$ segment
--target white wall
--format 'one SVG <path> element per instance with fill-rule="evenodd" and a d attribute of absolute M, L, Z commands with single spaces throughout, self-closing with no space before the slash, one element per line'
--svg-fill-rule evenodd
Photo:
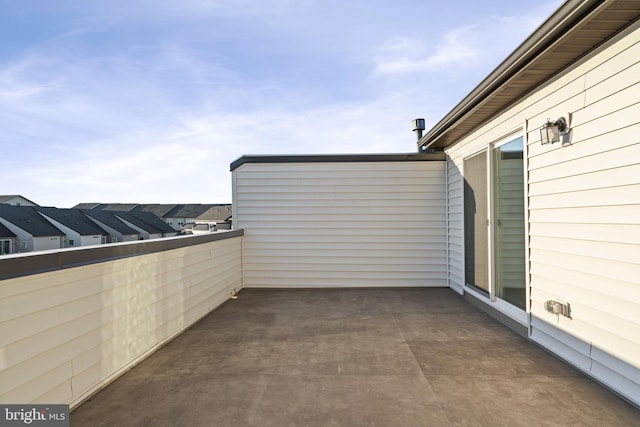
<path fill-rule="evenodd" d="M 80 237 L 80 246 L 89 246 L 102 244 L 102 235 L 85 235 Z"/>
<path fill-rule="evenodd" d="M 227 239 L 111 261 L 0 281 L 0 403 L 65 403 L 75 405 L 226 300 L 233 288 L 241 289 L 241 236 Z M 101 248 L 86 248 L 78 251 L 93 251 Z M 175 239 L 193 239 L 188 236 Z"/>
<path fill-rule="evenodd" d="M 463 240 L 457 233 L 462 220 L 460 171 L 463 156 L 496 140 L 527 123 L 528 216 L 528 256 L 530 276 L 530 310 L 532 321 L 531 337 L 636 402 L 640 403 L 640 216 L 640 60 L 640 24 L 636 24 L 623 35 L 554 79 L 449 149 L 449 181 L 450 243 L 456 246 L 450 253 L 450 279 L 452 288 L 461 288 L 464 282 L 456 273 L 464 270 L 458 246 Z M 539 127 L 549 118 L 566 117 L 571 114 L 571 145 L 540 145 Z M 565 301 L 571 305 L 571 319 L 545 312 L 544 302 L 550 299 Z"/>
<path fill-rule="evenodd" d="M 49 222 L 65 234 L 65 238 L 63 239 L 63 243 L 62 247 L 76 247 L 83 246 L 81 237 L 80 233 L 61 223 L 40 212 L 38 213 L 45 218 Z M 70 245 L 70 240 L 73 240 L 74 244 Z"/>
<path fill-rule="evenodd" d="M 32 241 L 33 245 L 33 251 L 38 251 L 54 249 L 59 249 L 64 247 L 63 236 L 40 236 L 36 237 L 33 237 Z"/>
<path fill-rule="evenodd" d="M 233 207 L 234 227 L 245 229 L 245 287 L 301 287 L 446 286 L 445 191 L 445 161 L 413 162 L 246 163 L 233 171 L 234 194 Z"/>

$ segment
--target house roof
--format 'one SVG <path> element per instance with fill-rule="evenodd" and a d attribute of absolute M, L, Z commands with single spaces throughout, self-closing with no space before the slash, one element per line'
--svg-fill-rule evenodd
<path fill-rule="evenodd" d="M 38 206 L 39 205 L 23 196 L 19 195 L 0 195 L 0 203 L 4 203 L 7 201 L 17 197 L 21 198 L 36 206 Z"/>
<path fill-rule="evenodd" d="M 81 209 L 82 213 L 88 217 L 96 220 L 104 224 L 109 227 L 114 229 L 120 233 L 126 235 L 138 235 L 139 232 L 130 227 L 116 217 L 112 211 L 106 211 L 95 209 Z"/>
<path fill-rule="evenodd" d="M 0 224 L 0 238 L 13 238 L 17 237 L 15 233 L 14 233 L 1 223 Z"/>
<path fill-rule="evenodd" d="M 177 231 L 155 215 L 149 212 L 139 211 L 113 211 L 114 215 L 123 219 L 133 224 L 150 233 L 174 233 Z"/>
<path fill-rule="evenodd" d="M 80 203 L 74 206 L 73 205 L 73 209 L 93 209 L 100 205 L 100 203 Z"/>
<path fill-rule="evenodd" d="M 138 204 L 114 203 L 110 204 L 98 203 L 80 203 L 73 208 L 112 211 L 141 212 L 148 212 L 153 214 L 160 218 L 196 218 L 206 212 L 209 208 L 219 206 L 226 206 L 223 204 Z"/>
<path fill-rule="evenodd" d="M 465 137 L 492 117 L 499 113 L 544 83 L 635 22 L 640 15 L 640 1 L 628 0 L 568 0 L 507 58 L 457 105 L 418 141 L 418 146 L 426 148 L 443 148 L 453 144 Z"/>
<path fill-rule="evenodd" d="M 15 206 L 4 204 L 0 204 L 0 217 L 20 228 L 24 230 L 35 237 L 52 236 L 62 236 L 65 234 L 54 226 L 38 213 L 33 207 L 27 206 Z"/>
<path fill-rule="evenodd" d="M 141 211 L 148 212 L 152 213 L 158 217 L 161 218 L 165 217 L 167 213 L 176 208 L 177 204 L 140 204 L 131 211 Z"/>
<path fill-rule="evenodd" d="M 181 204 L 174 206 L 176 207 L 164 216 L 170 218 L 197 218 L 211 208 L 220 205 L 206 204 Z"/>
<path fill-rule="evenodd" d="M 110 204 L 101 204 L 94 208 L 95 209 L 105 210 L 112 211 L 130 211 L 140 205 L 136 203 L 112 203 Z"/>
<path fill-rule="evenodd" d="M 52 207 L 38 207 L 36 210 L 54 220 L 57 221 L 82 235 L 103 235 L 107 233 L 94 222 L 84 215 L 82 211 L 78 209 L 64 209 Z"/>
<path fill-rule="evenodd" d="M 232 205 L 226 205 L 224 206 L 218 206 L 212 207 L 207 210 L 202 214 L 196 218 L 196 221 L 211 221 L 220 222 L 227 221 L 231 217 L 232 213 Z"/>

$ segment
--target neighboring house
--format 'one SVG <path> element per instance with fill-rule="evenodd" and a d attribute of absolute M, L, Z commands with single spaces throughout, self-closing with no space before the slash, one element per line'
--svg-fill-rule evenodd
<path fill-rule="evenodd" d="M 172 223 L 166 220 L 165 216 L 178 205 L 174 204 L 142 204 L 131 210 L 134 211 L 139 211 L 148 212 L 153 214 L 168 224 L 172 226 Z M 180 232 L 180 228 L 173 228 Z"/>
<path fill-rule="evenodd" d="M 101 204 L 94 208 L 92 209 L 97 209 L 111 211 L 130 211 L 139 206 L 139 204 L 133 203 L 113 203 L 109 204 Z"/>
<path fill-rule="evenodd" d="M 198 234 L 214 232 L 219 231 L 216 227 L 215 223 L 203 222 L 205 223 L 188 223 L 183 226 L 183 231 L 187 234 Z"/>
<path fill-rule="evenodd" d="M 100 203 L 80 203 L 72 207 L 74 209 L 93 209 L 101 205 Z"/>
<path fill-rule="evenodd" d="M 39 205 L 26 198 L 22 196 L 18 195 L 0 195 L 0 204 L 7 204 L 17 206 L 37 206 Z"/>
<path fill-rule="evenodd" d="M 54 249 L 59 249 L 64 247 L 64 233 L 49 222 L 36 211 L 33 207 L 27 206 L 16 206 L 0 204 L 0 223 L 16 235 L 16 247 L 14 247 L 14 252 L 27 252 Z"/>
<path fill-rule="evenodd" d="M 10 230 L 0 222 L 0 255 L 4 255 L 14 253 L 16 246 L 16 234 Z"/>
<path fill-rule="evenodd" d="M 82 213 L 108 233 L 107 243 L 112 243 L 132 241 L 140 240 L 140 233 L 133 228 L 127 225 L 122 221 L 116 217 L 112 211 L 108 211 L 89 209 L 81 209 Z"/>
<path fill-rule="evenodd" d="M 198 218 L 212 208 L 220 207 L 230 212 L 231 208 L 230 205 L 220 204 L 132 204 L 116 203 L 112 204 L 92 203 L 80 203 L 73 208 L 113 211 L 136 212 L 148 212 L 153 214 L 160 218 L 178 232 L 185 231 L 183 227 L 187 224 L 195 223 Z M 216 229 L 231 229 L 230 216 L 221 220 L 218 216 L 224 216 L 224 212 L 216 217 L 215 221 L 221 224 Z M 229 224 L 222 224 L 221 222 L 226 220 Z M 187 229 L 191 229 L 190 225 Z"/>
<path fill-rule="evenodd" d="M 233 209 L 236 226 L 245 229 L 245 286 L 448 286 L 533 341 L 639 406 L 640 396 L 640 161 L 640 1 L 578 1 L 568 0 L 481 83 L 417 142 L 422 154 L 383 157 L 365 156 L 303 156 L 243 157 L 232 164 L 234 191 Z M 391 215 L 397 218 L 391 229 L 375 227 Z M 548 144 L 543 135 L 550 129 L 557 135 Z M 250 183 L 262 178 L 259 193 Z M 285 199 L 286 209 L 275 201 Z M 235 191 L 240 184 L 247 192 Z"/>
<path fill-rule="evenodd" d="M 112 211 L 115 216 L 127 225 L 137 231 L 140 235 L 141 240 L 153 239 L 174 236 L 178 233 L 174 229 L 152 213 L 139 211 Z"/>
<path fill-rule="evenodd" d="M 222 205 L 202 204 L 178 204 L 170 211 L 164 215 L 164 220 L 176 230 L 182 230 L 185 225 L 188 224 L 195 223 L 196 219 L 213 207 L 221 206 Z"/>
<path fill-rule="evenodd" d="M 36 210 L 46 219 L 59 229 L 65 233 L 64 247 L 71 247 L 97 245 L 107 243 L 108 233 L 85 215 L 78 209 L 63 209 L 52 207 L 37 207 Z"/>
<path fill-rule="evenodd" d="M 199 230 L 204 230 L 208 227 L 208 231 L 229 230 L 232 228 L 231 220 L 232 212 L 232 205 L 224 205 L 220 206 L 211 207 L 193 221 L 197 225 L 192 230 L 198 229 Z"/>
<path fill-rule="evenodd" d="M 179 234 L 175 229 L 167 224 L 164 220 L 160 218 L 156 215 L 150 212 L 142 211 L 132 211 L 128 213 L 142 220 L 159 229 L 162 233 L 162 237 L 168 237 L 175 236 Z"/>

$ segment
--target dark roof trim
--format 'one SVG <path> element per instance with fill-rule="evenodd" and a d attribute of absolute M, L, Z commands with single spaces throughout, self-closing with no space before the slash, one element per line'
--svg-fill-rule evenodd
<path fill-rule="evenodd" d="M 0 257 L 0 280 L 32 275 L 52 271 L 105 262 L 125 258 L 159 252 L 242 236 L 244 235 L 244 229 L 187 236 L 183 236 L 124 243 L 116 243 L 87 248 L 78 248 L 55 251 L 47 251 L 46 253 L 32 252 L 16 256 Z"/>
<path fill-rule="evenodd" d="M 444 161 L 445 157 L 444 153 L 406 153 L 404 154 L 341 154 L 319 155 L 247 155 L 243 156 L 231 163 L 230 170 L 233 171 L 244 164 L 251 163 L 329 163 L 352 162 L 394 162 L 417 161 Z"/>
<path fill-rule="evenodd" d="M 616 4 L 616 0 L 568 0 L 507 58 L 441 120 L 418 141 L 418 146 L 428 148 L 442 148 L 453 144 L 479 127 L 483 122 L 466 123 L 464 127 L 455 129 L 474 113 L 476 119 L 481 118 L 487 120 L 548 79 L 577 60 L 567 55 L 567 62 L 560 68 L 541 74 L 539 80 L 533 84 L 528 83 L 516 97 L 510 96 L 493 99 L 494 106 L 486 106 L 488 99 L 507 86 L 513 84 L 522 72 L 529 68 L 544 53 L 555 47 L 565 39 L 576 27 L 587 19 L 609 8 L 614 9 L 621 6 Z M 610 37 L 596 41 L 594 45 L 584 45 L 581 57 L 601 44 Z M 620 21 L 619 31 L 627 27 L 629 22 Z M 481 111 L 484 106 L 486 112 Z"/>

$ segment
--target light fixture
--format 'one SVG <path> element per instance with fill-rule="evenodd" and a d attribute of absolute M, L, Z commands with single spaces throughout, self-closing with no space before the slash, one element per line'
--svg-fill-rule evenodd
<path fill-rule="evenodd" d="M 560 141 L 560 138 L 568 133 L 568 128 L 566 119 L 564 117 L 560 117 L 553 123 L 549 118 L 547 121 L 540 129 L 541 137 L 541 144 L 551 144 Z"/>

